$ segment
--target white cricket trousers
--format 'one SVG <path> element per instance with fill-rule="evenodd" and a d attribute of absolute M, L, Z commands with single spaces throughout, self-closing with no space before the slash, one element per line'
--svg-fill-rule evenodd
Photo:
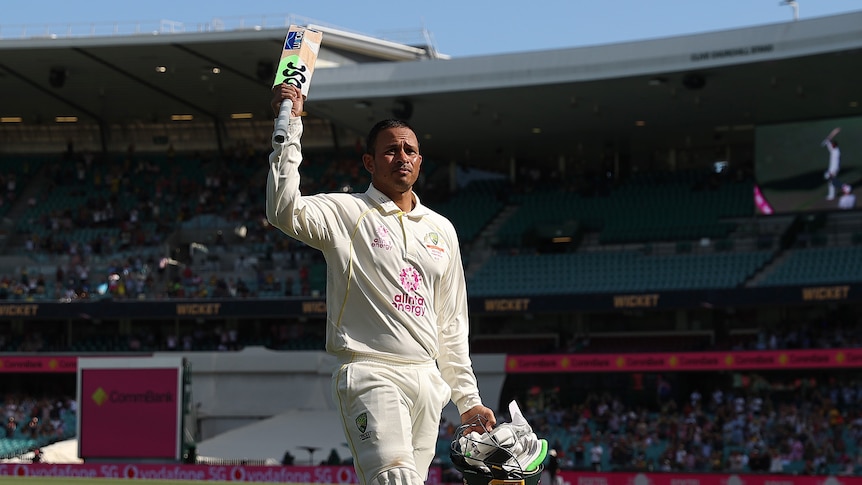
<path fill-rule="evenodd" d="M 423 485 L 434 457 L 442 410 L 451 398 L 451 390 L 443 380 L 435 363 L 417 364 L 394 363 L 355 357 L 350 362 L 344 363 L 334 371 L 332 382 L 334 397 L 340 408 L 345 437 L 351 450 L 358 479 L 362 485 Z"/>

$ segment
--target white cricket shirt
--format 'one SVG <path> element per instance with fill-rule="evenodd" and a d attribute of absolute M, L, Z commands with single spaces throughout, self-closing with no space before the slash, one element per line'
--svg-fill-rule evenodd
<path fill-rule="evenodd" d="M 426 363 L 435 359 L 443 377 L 452 389 L 452 399 L 461 414 L 481 402 L 468 348 L 468 305 L 459 245 L 453 225 L 446 218 L 422 205 L 417 196 L 414 210 L 405 213 L 390 199 L 372 186 L 363 194 L 332 193 L 302 196 L 299 188 L 300 176 L 302 123 L 300 118 L 291 118 L 284 147 L 274 143 L 267 183 L 267 215 L 269 222 L 289 236 L 321 251 L 327 263 L 327 312 L 326 351 L 347 360 L 357 356 L 399 363 Z"/>

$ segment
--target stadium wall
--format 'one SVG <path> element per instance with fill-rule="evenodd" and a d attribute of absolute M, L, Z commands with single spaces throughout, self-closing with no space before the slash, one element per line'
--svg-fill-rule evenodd
<path fill-rule="evenodd" d="M 314 351 L 277 352 L 260 347 L 250 347 L 238 352 L 205 352 L 184 354 L 191 364 L 193 413 L 200 441 L 288 410 L 337 410 L 331 394 L 330 377 L 338 361 L 324 352 Z M 473 362 L 483 399 L 491 408 L 499 403 L 505 376 L 505 354 L 484 354 L 473 356 Z M 460 419 L 451 402 L 444 413 L 448 420 Z M 177 353 L 158 353 L 153 356 L 170 355 L 175 357 Z"/>

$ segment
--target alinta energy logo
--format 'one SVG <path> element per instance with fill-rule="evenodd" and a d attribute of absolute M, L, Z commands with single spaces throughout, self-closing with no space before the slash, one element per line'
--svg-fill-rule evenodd
<path fill-rule="evenodd" d="M 415 292 L 420 289 L 422 282 L 422 276 L 416 269 L 411 266 L 401 270 L 399 276 L 399 281 L 403 291 L 393 297 L 392 304 L 397 310 L 420 317 L 425 315 L 425 302 L 424 298 Z"/>
<path fill-rule="evenodd" d="M 100 386 L 91 396 L 92 400 L 98 405 L 96 406 L 102 406 L 108 399 L 108 393 Z"/>
<path fill-rule="evenodd" d="M 377 237 L 372 241 L 371 246 L 373 248 L 377 248 L 389 251 L 393 248 L 393 243 L 389 230 L 385 226 L 381 225 L 376 228 Z"/>

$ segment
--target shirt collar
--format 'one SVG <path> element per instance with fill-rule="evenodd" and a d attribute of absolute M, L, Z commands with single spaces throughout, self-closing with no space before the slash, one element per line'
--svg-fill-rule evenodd
<path fill-rule="evenodd" d="M 374 187 L 371 183 L 365 194 L 383 211 L 388 214 L 401 211 L 401 209 L 387 196 Z M 428 214 L 429 210 L 423 205 L 421 203 L 419 196 L 413 191 L 413 196 L 415 201 L 415 205 L 413 209 L 405 214 L 411 218 L 418 219 Z"/>

